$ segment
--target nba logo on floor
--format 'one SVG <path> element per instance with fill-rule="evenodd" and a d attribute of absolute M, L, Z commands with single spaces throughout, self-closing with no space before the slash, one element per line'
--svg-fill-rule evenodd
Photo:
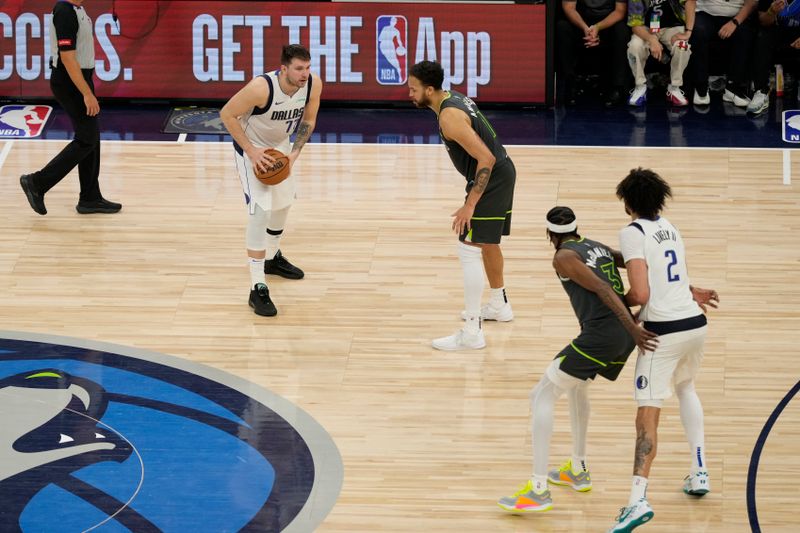
<path fill-rule="evenodd" d="M 407 81 L 407 21 L 404 16 L 394 15 L 381 15 L 376 20 L 377 67 L 376 78 L 380 85 L 401 85 Z"/>
<path fill-rule="evenodd" d="M 0 138 L 31 138 L 38 137 L 41 133 L 53 108 L 45 105 L 5 105 L 0 108 Z"/>
<path fill-rule="evenodd" d="M 800 110 L 788 110 L 783 112 L 783 141 L 791 143 L 800 143 Z"/>

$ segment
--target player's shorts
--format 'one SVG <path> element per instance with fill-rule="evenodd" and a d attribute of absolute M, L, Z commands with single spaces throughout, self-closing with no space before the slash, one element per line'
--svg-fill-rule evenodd
<path fill-rule="evenodd" d="M 463 232 L 459 237 L 459 241 L 480 244 L 499 244 L 502 236 L 510 234 L 513 199 L 516 174 L 514 165 L 510 158 L 506 159 L 494 167 L 487 187 L 477 204 L 471 220 L 471 229 Z M 472 181 L 467 188 L 467 196 L 472 188 Z"/>
<path fill-rule="evenodd" d="M 607 379 L 612 381 L 616 380 L 622 370 L 625 363 L 635 347 L 635 343 L 630 335 L 616 318 L 604 320 L 599 320 L 587 327 L 583 328 L 579 336 L 558 353 L 556 359 L 561 359 L 559 369 L 569 375 L 583 380 L 595 378 L 598 374 Z"/>
<path fill-rule="evenodd" d="M 674 385 L 693 379 L 698 372 L 703 356 L 703 347 L 707 332 L 706 319 L 703 314 L 692 318 L 669 322 L 644 322 L 644 328 L 659 334 L 656 351 L 640 353 L 636 363 L 635 378 L 635 397 L 636 401 L 657 400 L 665 400 L 671 396 Z"/>
<path fill-rule="evenodd" d="M 284 181 L 276 185 L 269 186 L 262 183 L 256 178 L 251 161 L 238 145 L 234 145 L 236 170 L 243 188 L 245 199 L 251 215 L 255 213 L 256 203 L 265 211 L 276 210 L 291 206 L 294 200 L 296 192 L 296 181 L 291 173 Z"/>

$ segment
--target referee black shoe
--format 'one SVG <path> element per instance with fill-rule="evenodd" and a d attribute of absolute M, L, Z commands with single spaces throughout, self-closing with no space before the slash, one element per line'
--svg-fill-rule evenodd
<path fill-rule="evenodd" d="M 295 280 L 304 278 L 304 272 L 299 268 L 291 264 L 282 254 L 279 249 L 272 260 L 265 260 L 264 269 L 265 274 L 277 275 L 287 279 L 293 279 Z"/>
<path fill-rule="evenodd" d="M 266 285 L 262 283 L 257 283 L 250 292 L 249 299 L 249 304 L 257 315 L 264 316 L 273 316 L 277 315 L 277 310 L 269 295 L 269 291 Z"/>
<path fill-rule="evenodd" d="M 121 204 L 109 201 L 101 197 L 99 199 L 90 201 L 79 201 L 76 207 L 77 212 L 81 214 L 87 214 L 102 213 L 111 214 L 119 212 L 123 208 Z"/>
<path fill-rule="evenodd" d="M 23 174 L 20 178 L 20 184 L 32 209 L 37 213 L 41 215 L 46 215 L 47 211 L 43 199 L 43 194 L 35 190 L 35 188 L 31 174 Z"/>

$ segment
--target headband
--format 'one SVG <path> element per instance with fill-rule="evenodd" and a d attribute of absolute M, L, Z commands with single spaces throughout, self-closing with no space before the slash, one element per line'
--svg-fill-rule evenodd
<path fill-rule="evenodd" d="M 551 233 L 562 234 L 573 232 L 577 229 L 577 221 L 573 220 L 571 223 L 559 225 L 548 221 L 547 224 L 547 228 Z"/>

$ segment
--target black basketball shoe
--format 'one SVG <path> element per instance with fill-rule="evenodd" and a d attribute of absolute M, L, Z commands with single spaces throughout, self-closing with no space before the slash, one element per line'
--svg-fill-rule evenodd
<path fill-rule="evenodd" d="M 249 300 L 249 304 L 257 315 L 264 316 L 273 316 L 277 315 L 277 310 L 269 295 L 269 291 L 266 285 L 262 283 L 257 283 L 250 292 Z"/>
<path fill-rule="evenodd" d="M 273 259 L 269 260 L 265 260 L 264 267 L 265 274 L 277 275 L 287 279 L 302 279 L 304 276 L 304 272 L 300 269 L 289 262 L 282 254 L 279 249 Z"/>

